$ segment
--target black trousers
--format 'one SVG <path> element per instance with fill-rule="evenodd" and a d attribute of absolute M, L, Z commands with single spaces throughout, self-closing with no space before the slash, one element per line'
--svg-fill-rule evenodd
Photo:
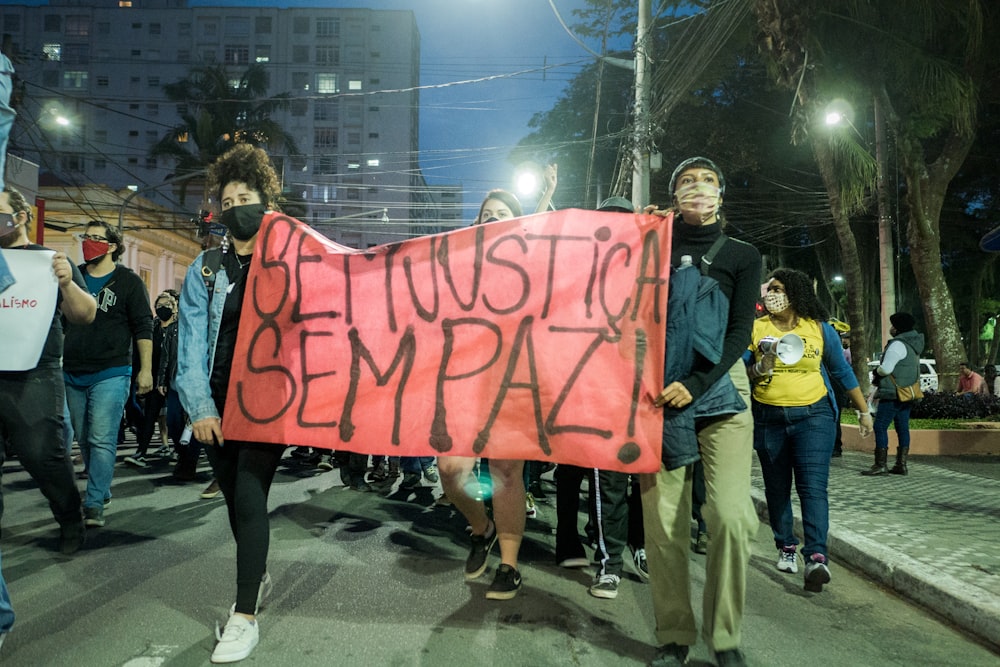
<path fill-rule="evenodd" d="M 237 583 L 236 612 L 253 615 L 255 613 L 258 588 L 266 568 L 269 545 L 269 518 L 267 502 L 270 487 L 285 447 L 278 445 L 232 441 L 227 440 L 224 445 L 206 445 L 205 449 L 221 491 L 226 501 L 230 525 L 237 547 Z"/>
<path fill-rule="evenodd" d="M 80 493 L 76 486 L 72 464 L 64 442 L 64 386 L 62 368 L 44 368 L 21 372 L 0 373 L 0 438 L 4 445 L 0 450 L 0 467 L 5 459 L 8 450 L 15 454 L 47 500 L 54 517 L 61 526 L 80 522 L 82 518 Z M 0 517 L 3 512 L 3 498 L 0 490 Z"/>
<path fill-rule="evenodd" d="M 580 493 L 583 480 L 588 479 L 590 487 L 588 536 L 595 544 L 594 559 L 600 574 L 621 574 L 623 566 L 623 554 L 626 546 L 636 549 L 645 547 L 641 505 L 637 479 L 625 473 L 560 464 L 555 471 L 557 511 L 556 542 L 556 558 L 558 563 L 565 559 L 585 556 L 577 527 Z"/>

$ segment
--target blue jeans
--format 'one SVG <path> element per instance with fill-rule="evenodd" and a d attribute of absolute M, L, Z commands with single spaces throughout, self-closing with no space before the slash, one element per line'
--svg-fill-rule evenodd
<path fill-rule="evenodd" d="M 434 463 L 434 457 L 407 457 L 405 456 L 400 458 L 401 469 L 403 473 L 421 473 Z"/>
<path fill-rule="evenodd" d="M 873 427 L 876 449 L 888 449 L 888 427 L 890 423 L 894 423 L 900 449 L 908 449 L 910 444 L 909 422 L 912 403 L 888 399 L 880 399 L 875 415 Z"/>
<path fill-rule="evenodd" d="M 15 621 L 15 615 L 11 603 L 7 586 L 2 574 L 2 570 L 0 570 L 0 634 L 9 632 Z"/>
<path fill-rule="evenodd" d="M 2 191 L 5 184 L 5 176 L 6 154 L 10 132 L 17 114 L 9 104 L 13 88 L 13 79 L 14 69 L 10 60 L 0 52 L 0 191 Z"/>
<path fill-rule="evenodd" d="M 85 508 L 103 508 L 104 501 L 111 498 L 111 486 L 116 458 L 118 434 L 126 401 L 128 399 L 131 377 L 124 375 L 105 379 L 84 387 L 66 384 L 66 396 L 72 419 L 73 425 L 88 474 L 86 495 L 83 504 Z"/>
<path fill-rule="evenodd" d="M 830 462 L 836 434 L 835 416 L 830 401 L 825 397 L 812 405 L 797 407 L 779 407 L 753 402 L 754 430 L 754 446 L 762 468 L 769 519 L 777 548 L 798 545 L 793 530 L 793 516 L 791 504 L 791 487 L 793 475 L 797 494 L 800 501 L 804 536 L 803 556 L 807 561 L 814 552 L 827 556 L 827 537 L 829 522 L 829 508 L 827 490 Z"/>
<path fill-rule="evenodd" d="M 68 455 L 71 454 L 75 436 L 72 424 L 72 420 L 68 404 L 68 403 L 64 398 L 63 423 L 63 437 L 64 447 Z"/>

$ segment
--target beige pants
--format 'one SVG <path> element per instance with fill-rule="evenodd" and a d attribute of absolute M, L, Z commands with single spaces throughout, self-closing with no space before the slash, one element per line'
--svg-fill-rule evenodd
<path fill-rule="evenodd" d="M 718 420 L 702 428 L 697 435 L 705 472 L 706 502 L 702 509 L 710 539 L 707 557 L 703 607 L 703 634 L 710 649 L 716 651 L 737 648 L 741 642 L 741 625 L 745 599 L 746 573 L 751 553 L 751 542 L 759 524 L 752 502 L 750 474 L 753 446 L 753 422 L 750 410 L 750 390 L 743 361 L 738 361 L 730 370 L 730 377 L 749 408 L 745 412 Z M 662 465 L 659 473 L 640 475 L 646 548 L 656 623 L 656 638 L 660 645 L 672 643 L 688 646 L 697 643 L 697 628 L 691 603 L 689 567 L 692 517 L 692 466 L 667 471 Z"/>

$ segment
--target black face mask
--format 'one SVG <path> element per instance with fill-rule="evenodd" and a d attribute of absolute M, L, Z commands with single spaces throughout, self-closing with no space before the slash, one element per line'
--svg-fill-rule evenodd
<path fill-rule="evenodd" d="M 166 322 L 172 318 L 173 314 L 173 309 L 169 307 L 157 307 L 155 312 L 157 316 L 161 321 Z"/>
<path fill-rule="evenodd" d="M 250 204 L 239 206 L 234 206 L 221 212 L 220 222 L 228 229 L 234 239 L 241 241 L 248 241 L 258 233 L 266 207 L 262 204 Z"/>

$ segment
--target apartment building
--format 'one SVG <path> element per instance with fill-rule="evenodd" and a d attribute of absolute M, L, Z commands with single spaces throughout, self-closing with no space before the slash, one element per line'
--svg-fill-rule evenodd
<path fill-rule="evenodd" d="M 101 185 L 116 190 L 129 188 L 180 213 L 195 213 L 205 205 L 195 180 L 182 202 L 178 185 L 162 185 L 175 176 L 173 160 L 150 155 L 150 148 L 164 136 L 175 132 L 188 108 L 167 99 L 163 86 L 186 78 L 194 67 L 223 63 L 233 83 L 255 62 L 266 69 L 269 96 L 288 92 L 291 105 L 270 115 L 294 138 L 298 154 L 282 146 L 268 146 L 290 198 L 302 201 L 296 215 L 340 243 L 361 248 L 426 233 L 442 220 L 434 194 L 427 189 L 418 165 L 420 35 L 412 12 L 354 9 L 247 7 L 188 7 L 185 0 L 51 0 L 47 6 L 7 5 L 0 8 L 4 49 L 12 58 L 23 83 L 11 151 L 41 165 L 41 170 L 74 187 Z"/>

